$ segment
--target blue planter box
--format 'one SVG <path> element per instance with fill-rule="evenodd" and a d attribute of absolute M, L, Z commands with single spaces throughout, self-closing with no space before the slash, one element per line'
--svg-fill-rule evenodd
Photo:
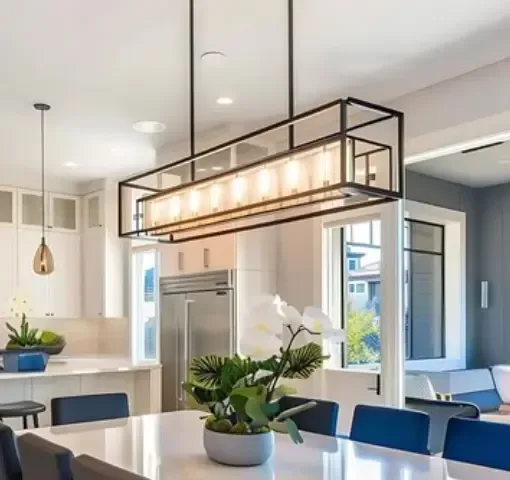
<path fill-rule="evenodd" d="M 19 372 L 41 372 L 45 371 L 48 361 L 49 356 L 47 352 L 34 350 L 35 351 L 25 351 L 21 350 L 7 351 L 2 351 L 3 361 L 3 368 L 4 372 L 12 373 Z"/>

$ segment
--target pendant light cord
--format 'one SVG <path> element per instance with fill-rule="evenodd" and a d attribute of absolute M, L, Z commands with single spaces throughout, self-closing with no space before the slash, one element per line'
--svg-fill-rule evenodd
<path fill-rule="evenodd" d="M 42 167 L 41 174 L 42 196 L 42 240 L 41 242 L 44 246 L 45 242 L 45 197 L 44 199 L 45 193 L 45 141 L 44 118 L 44 110 L 41 110 L 41 153 Z"/>

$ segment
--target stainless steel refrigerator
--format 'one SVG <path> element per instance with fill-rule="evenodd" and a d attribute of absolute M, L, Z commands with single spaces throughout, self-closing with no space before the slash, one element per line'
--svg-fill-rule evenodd
<path fill-rule="evenodd" d="M 160 355 L 162 366 L 162 408 L 164 412 L 177 410 L 186 408 L 186 399 L 180 385 L 188 379 L 189 366 L 192 358 L 209 354 L 228 356 L 236 350 L 235 279 L 235 270 L 224 270 L 197 274 L 160 278 Z"/>

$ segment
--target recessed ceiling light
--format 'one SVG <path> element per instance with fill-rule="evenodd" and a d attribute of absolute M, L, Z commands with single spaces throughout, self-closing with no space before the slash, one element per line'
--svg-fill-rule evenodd
<path fill-rule="evenodd" d="M 202 172 L 206 172 L 208 170 L 205 168 L 199 168 L 195 171 L 202 173 Z"/>
<path fill-rule="evenodd" d="M 133 128 L 137 131 L 148 134 L 159 133 L 166 129 L 166 125 L 160 122 L 154 121 L 140 121 L 133 124 Z"/>
<path fill-rule="evenodd" d="M 214 171 L 220 171 L 224 169 L 222 168 L 224 167 L 220 166 L 215 165 L 217 166 L 213 166 L 210 168 Z"/>
<path fill-rule="evenodd" d="M 77 163 L 70 161 L 63 163 L 63 165 L 64 167 L 73 168 L 77 167 L 78 165 Z"/>
<path fill-rule="evenodd" d="M 214 68 L 223 67 L 226 61 L 226 56 L 223 52 L 219 51 L 206 51 L 201 55 L 201 59 L 203 64 L 206 68 Z"/>
<path fill-rule="evenodd" d="M 217 103 L 221 105 L 229 105 L 233 103 L 233 99 L 229 97 L 220 97 L 216 100 L 216 104 Z"/>

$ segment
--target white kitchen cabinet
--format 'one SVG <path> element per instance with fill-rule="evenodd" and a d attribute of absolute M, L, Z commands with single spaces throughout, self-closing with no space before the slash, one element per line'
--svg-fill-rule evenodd
<path fill-rule="evenodd" d="M 84 254 L 82 258 L 83 284 L 83 315 L 87 318 L 94 318 L 104 316 L 104 279 L 105 275 L 104 262 L 104 228 L 99 227 L 86 229 L 83 234 L 83 250 Z"/>
<path fill-rule="evenodd" d="M 80 288 L 80 239 L 78 235 L 55 232 L 49 232 L 46 236 L 47 244 L 51 250 L 54 259 L 55 269 L 52 274 L 45 276 L 36 274 L 33 270 L 33 258 L 41 240 L 41 233 L 35 230 L 25 228 L 18 230 L 18 293 L 27 298 L 30 316 L 37 318 L 46 317 L 71 318 L 81 316 Z"/>
<path fill-rule="evenodd" d="M 0 264 L 2 267 L 0 273 L 0 316 L 4 317 L 11 316 L 10 309 L 12 305 L 12 298 L 16 295 L 17 273 L 17 260 L 18 256 L 17 241 L 17 232 L 15 227 L 0 226 Z"/>
<path fill-rule="evenodd" d="M 29 310 L 29 316 L 37 318 L 50 316 L 51 310 L 48 299 L 48 276 L 37 275 L 33 270 L 33 261 L 35 253 L 41 241 L 41 232 L 33 229 L 25 228 L 18 230 L 18 293 L 27 299 Z M 55 265 L 57 268 L 60 261 L 50 242 L 47 242 L 54 256 Z"/>
<path fill-rule="evenodd" d="M 49 206 L 49 209 L 47 221 L 48 228 L 49 228 L 55 231 L 71 233 L 70 232 L 79 232 L 79 199 L 74 196 L 50 193 L 49 192 L 47 202 Z"/>
<path fill-rule="evenodd" d="M 47 237 L 47 241 L 50 246 L 54 257 L 55 265 L 55 271 L 48 277 L 47 296 L 48 294 L 47 306 L 49 315 L 60 318 L 77 318 L 81 316 L 81 296 L 80 239 L 79 235 L 51 231 Z"/>
<path fill-rule="evenodd" d="M 8 187 L 0 187 L 0 225 L 11 226 L 16 225 L 16 207 L 17 201 L 16 194 L 16 190 L 12 188 Z"/>

